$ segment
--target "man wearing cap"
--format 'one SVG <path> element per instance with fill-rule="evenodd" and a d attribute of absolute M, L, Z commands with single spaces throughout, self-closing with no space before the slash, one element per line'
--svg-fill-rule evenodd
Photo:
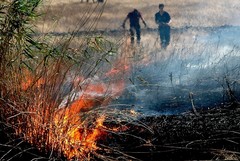
<path fill-rule="evenodd" d="M 158 23 L 158 28 L 160 36 L 161 46 L 164 50 L 169 45 L 170 41 L 170 27 L 169 25 L 171 18 L 168 12 L 164 11 L 164 4 L 159 4 L 159 10 L 155 15 L 155 21 L 157 25 Z"/>

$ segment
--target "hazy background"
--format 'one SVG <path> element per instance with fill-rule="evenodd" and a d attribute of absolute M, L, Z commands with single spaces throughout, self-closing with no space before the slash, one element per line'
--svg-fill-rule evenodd
<path fill-rule="evenodd" d="M 115 57 L 130 66 L 130 74 L 125 77 L 126 85 L 124 94 L 115 101 L 114 104 L 126 104 L 128 108 L 132 108 L 136 111 L 148 114 L 165 113 L 169 114 L 182 112 L 192 108 L 194 102 L 194 107 L 210 107 L 222 105 L 231 99 L 229 95 L 229 90 L 232 90 L 236 96 L 240 96 L 240 49 L 239 45 L 240 29 L 240 4 L 239 0 L 207 0 L 164 0 L 160 1 L 156 0 L 107 0 L 106 3 L 81 3 L 80 0 L 65 1 L 61 0 L 47 0 L 43 5 L 41 10 L 45 13 L 42 19 L 38 22 L 37 26 L 40 32 L 47 33 L 51 32 L 56 37 L 63 36 L 67 36 L 69 32 L 76 31 L 77 35 L 72 44 L 73 48 L 77 48 L 80 41 L 90 34 L 97 35 L 102 35 L 119 44 L 119 52 Z M 143 28 L 142 33 L 141 45 L 132 47 L 129 42 L 128 30 L 122 30 L 121 25 L 128 12 L 133 10 L 133 8 L 139 9 L 148 25 L 148 29 Z M 159 38 L 154 20 L 154 15 L 158 10 L 158 3 L 164 3 L 166 12 L 167 10 L 172 17 L 171 28 L 171 41 L 167 50 L 161 50 L 159 43 Z M 193 100 L 190 99 L 189 94 L 192 94 Z"/>

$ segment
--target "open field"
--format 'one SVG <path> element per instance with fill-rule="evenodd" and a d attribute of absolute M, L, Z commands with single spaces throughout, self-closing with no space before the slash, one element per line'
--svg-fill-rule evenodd
<path fill-rule="evenodd" d="M 167 49 L 162 49 L 153 16 L 157 11 L 159 0 L 107 0 L 105 4 L 89 3 L 80 3 L 80 0 L 43 0 L 43 4 L 38 8 L 40 0 L 25 0 L 10 1 L 6 0 L 0 8 L 0 138 L 0 160 L 82 160 L 86 161 L 145 160 L 181 160 L 220 159 L 239 160 L 240 128 L 240 38 L 239 4 L 238 0 L 234 0 L 230 3 L 226 0 L 214 0 L 210 1 L 200 0 L 163 0 L 167 10 L 172 16 L 171 42 Z M 129 31 L 120 28 L 125 15 L 134 8 L 140 9 L 149 27 L 142 30 L 141 44 L 130 44 Z M 45 13 L 36 21 L 38 13 L 34 11 L 39 11 Z M 34 30 L 37 25 L 37 31 Z"/>
<path fill-rule="evenodd" d="M 239 14 L 240 16 L 240 4 L 238 0 L 231 0 L 231 3 L 227 0 L 213 0 L 209 1 L 203 0 L 181 0 L 177 1 L 173 0 L 164 0 L 160 1 L 156 0 L 124 0 L 120 1 L 116 0 L 107 0 L 105 4 L 89 3 L 81 3 L 80 0 L 59 1 L 55 0 L 46 0 L 43 7 L 45 14 L 43 20 L 39 25 L 40 30 L 45 32 L 48 31 L 64 32 L 73 30 L 77 27 L 81 27 L 81 30 L 97 29 L 106 30 L 121 29 L 121 25 L 128 12 L 135 8 L 139 9 L 150 28 L 157 28 L 154 21 L 154 15 L 158 10 L 158 3 L 165 3 L 165 10 L 169 12 L 172 18 L 171 26 L 176 28 L 188 26 L 204 26 L 206 27 L 228 25 L 240 25 Z M 94 13 L 89 18 L 90 21 L 81 26 L 79 23 L 87 17 L 85 13 Z M 92 27 L 91 24 L 97 20 L 97 22 Z M 102 13 L 101 17 L 98 16 Z"/>
<path fill-rule="evenodd" d="M 171 42 L 166 52 L 162 51 L 159 44 L 159 38 L 154 20 L 154 15 L 158 8 L 159 1 L 155 0 L 135 0 L 131 1 L 124 0 L 120 2 L 116 0 L 108 0 L 105 4 L 89 3 L 82 3 L 76 0 L 68 1 L 57 1 L 51 0 L 44 4 L 43 10 L 47 11 L 42 23 L 39 27 L 42 32 L 52 32 L 55 37 L 67 36 L 70 31 L 76 31 L 76 37 L 72 42 L 72 48 L 79 49 L 79 43 L 85 39 L 89 34 L 96 35 L 103 35 L 119 45 L 119 49 L 117 59 L 124 59 L 126 64 L 131 63 L 131 75 L 126 77 L 128 84 L 126 88 L 127 97 L 135 98 L 130 100 L 123 96 L 121 101 L 135 104 L 141 107 L 140 110 L 148 113 L 150 109 L 168 113 L 169 107 L 172 106 L 176 107 L 181 105 L 182 108 L 174 109 L 170 112 L 179 112 L 189 107 L 188 93 L 194 91 L 196 95 L 195 101 L 199 107 L 203 107 L 214 105 L 224 100 L 220 90 L 225 82 L 216 80 L 227 75 L 234 81 L 238 82 L 239 76 L 232 68 L 239 67 L 233 59 L 239 60 L 239 42 L 237 38 L 240 22 L 236 15 L 240 15 L 240 3 L 236 0 L 232 0 L 230 4 L 227 0 L 214 0 L 210 1 L 196 0 L 189 1 L 185 0 L 176 1 L 172 0 L 160 1 L 165 4 L 165 10 L 171 14 L 172 18 L 171 27 L 172 27 Z M 149 28 L 142 30 L 141 48 L 136 47 L 132 49 L 129 43 L 128 31 L 121 28 L 121 24 L 127 13 L 134 8 L 140 9 L 147 23 Z M 150 83 L 150 86 L 142 87 L 142 83 L 140 79 L 144 82 Z M 228 73 L 224 73 L 225 67 L 229 68 Z M 161 110 L 160 106 L 165 106 L 166 105 L 167 109 Z M 235 88 L 239 88 L 239 83 L 235 83 Z M 171 82 L 168 74 L 172 75 Z M 177 100 L 178 96 L 181 101 Z M 79 23 L 85 21 L 87 23 Z M 175 89 L 172 91 L 173 85 Z M 144 96 L 149 94 L 149 97 Z M 173 103 L 166 103 L 168 101 Z M 90 14 L 91 16 L 85 17 Z M 161 97 L 160 101 L 158 97 Z"/>

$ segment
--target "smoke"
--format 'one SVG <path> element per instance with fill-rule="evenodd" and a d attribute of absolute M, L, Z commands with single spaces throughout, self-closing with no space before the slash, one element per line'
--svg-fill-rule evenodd
<path fill-rule="evenodd" d="M 231 100 L 229 93 L 230 90 L 239 100 L 240 88 L 240 60 L 239 41 L 238 37 L 240 36 L 239 27 L 227 27 L 213 28 L 205 32 L 188 31 L 188 33 L 180 38 L 177 34 L 173 35 L 172 45 L 165 51 L 149 45 L 155 43 L 149 43 L 143 44 L 144 48 L 150 51 L 147 57 L 155 57 L 151 60 L 149 59 L 135 65 L 134 69 L 131 74 L 131 80 L 126 89 L 125 92 L 117 101 L 119 103 L 131 104 L 133 109 L 145 115 L 154 115 L 158 113 L 163 114 L 174 114 L 184 112 L 192 108 L 191 100 L 194 102 L 194 106 L 199 108 L 202 107 L 207 108 L 223 104 Z M 192 98 L 188 97 L 190 93 L 192 93 Z M 150 39 L 149 35 L 144 39 Z"/>

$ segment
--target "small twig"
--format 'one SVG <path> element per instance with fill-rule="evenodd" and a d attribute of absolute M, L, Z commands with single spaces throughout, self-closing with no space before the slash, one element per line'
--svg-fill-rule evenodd
<path fill-rule="evenodd" d="M 191 103 L 193 111 L 196 116 L 199 116 L 199 114 L 196 109 L 194 104 L 193 93 L 191 92 L 189 92 L 189 96 Z"/>
<path fill-rule="evenodd" d="M 25 149 L 14 155 L 10 158 L 6 161 L 10 161 L 15 157 L 22 154 L 27 151 L 33 149 L 32 146 L 31 148 Z"/>
<path fill-rule="evenodd" d="M 101 146 L 109 149 L 122 155 L 122 156 L 126 156 L 125 157 L 133 159 L 137 161 L 141 161 L 141 160 L 129 155 L 128 155 L 124 152 L 120 151 L 116 149 L 110 148 L 108 146 L 101 144 Z"/>
<path fill-rule="evenodd" d="M 226 141 L 239 145 L 239 143 L 235 141 L 229 139 L 225 139 Z"/>
<path fill-rule="evenodd" d="M 4 157 L 8 155 L 13 149 L 17 148 L 17 146 L 18 146 L 24 142 L 25 141 L 23 141 L 19 142 L 16 146 L 14 146 L 7 152 L 0 158 L 0 160 L 4 160 Z"/>

